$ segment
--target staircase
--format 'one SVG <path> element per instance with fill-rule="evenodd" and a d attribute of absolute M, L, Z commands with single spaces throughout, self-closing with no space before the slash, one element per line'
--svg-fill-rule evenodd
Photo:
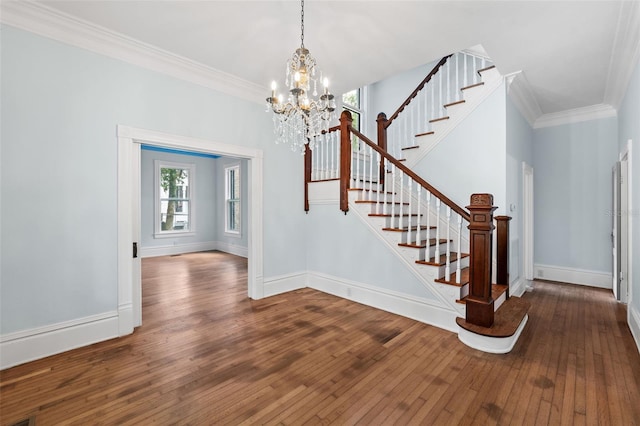
<path fill-rule="evenodd" d="M 388 120 L 383 113 L 378 116 L 378 143 L 374 142 L 352 127 L 350 113 L 343 112 L 340 125 L 315 138 L 313 153 L 308 149 L 305 156 L 305 187 L 320 181 L 339 184 L 341 210 L 354 212 L 410 269 L 413 274 L 439 299 L 442 305 L 456 314 L 460 339 L 471 346 L 492 352 L 509 352 L 526 322 L 526 305 L 517 300 L 509 302 L 508 281 L 508 217 L 501 217 L 498 232 L 507 234 L 497 236 L 499 258 L 492 260 L 493 198 L 488 194 L 473 194 L 468 210 L 460 207 L 410 169 L 500 85 L 501 78 L 496 69 L 484 59 L 460 53 L 443 58 L 400 107 Z M 492 269 L 497 269 L 498 283 L 493 284 Z M 492 347 L 495 338 L 507 340 Z M 499 326 L 491 328 L 496 318 Z M 501 313 L 508 312 L 508 321 Z"/>

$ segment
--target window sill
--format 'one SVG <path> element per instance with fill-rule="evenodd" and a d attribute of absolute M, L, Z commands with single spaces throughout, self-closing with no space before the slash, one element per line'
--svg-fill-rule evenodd
<path fill-rule="evenodd" d="M 195 232 L 189 231 L 185 232 L 179 231 L 166 231 L 164 232 L 158 233 L 154 233 L 154 238 L 160 239 L 165 238 L 174 238 L 191 237 L 196 235 Z"/>

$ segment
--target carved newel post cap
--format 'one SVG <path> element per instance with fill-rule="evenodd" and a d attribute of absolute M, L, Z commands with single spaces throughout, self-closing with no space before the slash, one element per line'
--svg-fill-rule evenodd
<path fill-rule="evenodd" d="M 485 206 L 490 207 L 488 206 L 493 206 L 493 198 L 492 194 L 486 193 L 483 193 L 479 194 L 472 194 L 471 197 L 470 202 L 470 206 L 468 207 L 476 207 Z"/>

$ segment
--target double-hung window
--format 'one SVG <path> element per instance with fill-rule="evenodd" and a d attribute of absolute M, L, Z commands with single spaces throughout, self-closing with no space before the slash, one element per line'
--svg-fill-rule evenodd
<path fill-rule="evenodd" d="M 241 214 L 241 198 L 240 190 L 241 186 L 240 167 L 239 165 L 225 167 L 225 232 L 235 234 L 240 234 Z"/>
<path fill-rule="evenodd" d="M 362 132 L 364 115 L 364 105 L 363 96 L 364 88 L 358 88 L 345 93 L 342 96 L 342 100 L 343 110 L 350 111 L 352 118 L 352 127 Z M 352 144 L 359 144 L 359 139 L 354 135 L 352 135 Z"/>
<path fill-rule="evenodd" d="M 194 194 L 195 164 L 177 163 L 155 160 L 155 237 L 172 236 L 179 234 L 189 234 L 194 232 Z"/>

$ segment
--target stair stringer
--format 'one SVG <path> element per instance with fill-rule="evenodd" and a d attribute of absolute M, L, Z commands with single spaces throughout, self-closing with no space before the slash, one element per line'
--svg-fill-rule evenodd
<path fill-rule="evenodd" d="M 459 297 L 456 293 L 457 287 L 436 283 L 435 279 L 439 278 L 438 273 L 439 269 L 437 266 L 423 265 L 419 265 L 415 263 L 415 249 L 399 247 L 397 242 L 382 229 L 383 227 L 384 218 L 374 217 L 369 217 L 370 207 L 360 204 L 356 204 L 350 195 L 349 205 L 349 209 L 365 223 L 369 228 L 390 250 L 429 291 L 433 293 L 444 306 L 457 316 L 464 317 L 466 312 L 465 305 L 456 302 Z"/>
<path fill-rule="evenodd" d="M 449 114 L 449 120 L 433 123 L 433 134 L 429 134 L 421 136 L 416 136 L 414 144 L 419 147 L 415 149 L 410 149 L 403 152 L 403 156 L 406 160 L 405 165 L 410 168 L 412 168 L 452 132 L 464 119 L 470 115 L 494 92 L 504 83 L 504 77 L 500 75 L 496 69 L 492 69 L 482 72 L 482 81 L 486 84 L 466 90 L 463 98 L 466 102 L 463 104 L 454 106 L 452 111 Z"/>

